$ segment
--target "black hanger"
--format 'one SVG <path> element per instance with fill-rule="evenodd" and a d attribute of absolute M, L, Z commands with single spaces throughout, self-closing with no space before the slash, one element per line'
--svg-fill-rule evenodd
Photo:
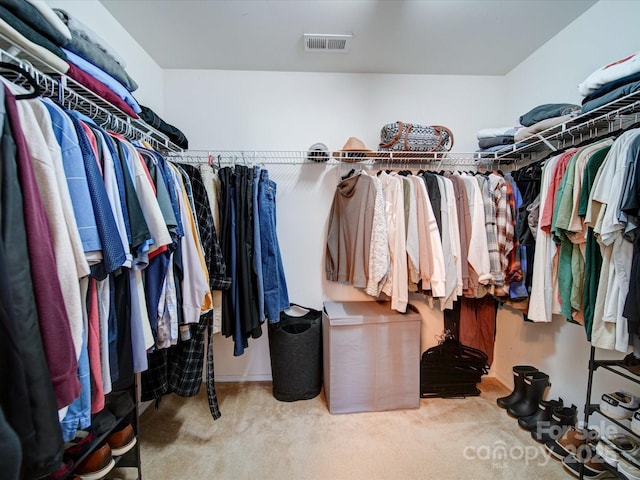
<path fill-rule="evenodd" d="M 347 174 L 341 177 L 342 180 L 345 180 L 350 177 L 355 173 L 355 169 L 352 168 Z"/>
<path fill-rule="evenodd" d="M 42 91 L 35 78 L 27 71 L 20 66 L 14 63 L 6 62 L 0 62 L 0 69 L 8 70 L 21 75 L 31 87 L 32 91 L 25 94 L 19 94 L 15 96 L 16 100 L 32 99 L 40 96 Z"/>

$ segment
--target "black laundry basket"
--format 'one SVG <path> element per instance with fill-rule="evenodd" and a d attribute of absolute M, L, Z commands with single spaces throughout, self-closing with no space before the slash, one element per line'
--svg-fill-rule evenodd
<path fill-rule="evenodd" d="M 273 394 L 276 399 L 287 402 L 310 399 L 315 397 L 320 393 L 322 386 L 322 311 L 300 306 L 309 312 L 301 316 L 293 316 L 281 311 L 279 323 L 269 324 L 269 343 L 273 385 Z"/>

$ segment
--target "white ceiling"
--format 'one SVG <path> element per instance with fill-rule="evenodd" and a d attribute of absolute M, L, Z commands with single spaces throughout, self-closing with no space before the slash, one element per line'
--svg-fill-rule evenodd
<path fill-rule="evenodd" d="M 154 59 L 162 68 L 371 73 L 504 75 L 594 4 L 597 0 L 155 0 L 100 0 L 108 10 Z M 350 53 L 304 53 L 303 33 L 353 34 Z"/>

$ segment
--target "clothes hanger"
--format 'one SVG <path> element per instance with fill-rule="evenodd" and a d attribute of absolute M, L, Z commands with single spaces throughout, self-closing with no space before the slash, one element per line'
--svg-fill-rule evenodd
<path fill-rule="evenodd" d="M 41 95 L 42 91 L 35 78 L 26 70 L 20 66 L 14 63 L 6 62 L 2 61 L 0 64 L 0 69 L 13 72 L 19 74 L 27 83 L 31 87 L 32 91 L 24 94 L 19 94 L 15 96 L 16 100 L 22 100 L 35 98 Z"/>
<path fill-rule="evenodd" d="M 349 178 L 355 173 L 355 169 L 353 167 L 347 174 L 341 177 L 342 180 L 345 180 Z"/>

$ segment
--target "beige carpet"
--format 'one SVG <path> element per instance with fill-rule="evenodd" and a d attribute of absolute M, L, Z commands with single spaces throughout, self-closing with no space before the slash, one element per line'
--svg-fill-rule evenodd
<path fill-rule="evenodd" d="M 311 400 L 289 403 L 279 402 L 271 395 L 271 383 L 218 383 L 217 390 L 223 417 L 214 422 L 209 414 L 204 388 L 199 396 L 186 399 L 174 395 L 164 398 L 157 412 L 151 407 L 141 416 L 140 429 L 142 472 L 144 480 L 213 479 L 291 480 L 464 479 L 541 479 L 548 480 L 573 478 L 540 445 L 494 402 L 497 397 L 508 393 L 507 389 L 494 379 L 485 379 L 481 385 L 482 396 L 463 399 L 423 399 L 419 409 L 334 415 L 329 413 L 323 394 Z"/>

